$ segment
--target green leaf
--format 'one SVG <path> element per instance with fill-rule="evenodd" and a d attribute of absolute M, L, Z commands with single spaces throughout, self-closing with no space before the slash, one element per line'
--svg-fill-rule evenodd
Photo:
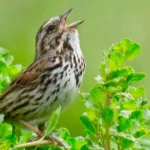
<path fill-rule="evenodd" d="M 96 132 L 95 128 L 91 120 L 90 121 L 86 114 L 85 114 L 81 116 L 80 115 L 80 120 L 88 130 L 94 133 Z"/>
<path fill-rule="evenodd" d="M 123 117 L 128 118 L 130 116 L 131 112 L 132 111 L 125 110 L 121 110 L 119 115 Z"/>
<path fill-rule="evenodd" d="M 114 136 L 121 138 L 132 140 L 134 143 L 135 139 L 131 134 L 128 134 L 124 132 L 117 132 L 117 130 L 113 130 L 114 132 L 113 131 Z"/>
<path fill-rule="evenodd" d="M 72 149 L 73 150 L 80 150 L 82 146 L 86 144 L 86 142 L 84 138 L 80 136 L 81 137 L 75 137 L 77 138 L 71 137 L 69 140 L 70 145 L 71 143 Z"/>
<path fill-rule="evenodd" d="M 82 99 L 87 99 L 85 100 L 89 99 L 90 95 L 89 93 L 79 93 L 79 94 Z"/>
<path fill-rule="evenodd" d="M 0 95 L 1 95 L 4 89 L 5 88 L 0 85 Z"/>
<path fill-rule="evenodd" d="M 143 79 L 146 75 L 147 74 L 136 72 L 138 73 L 133 73 L 128 76 L 127 78 L 127 82 L 130 83 L 139 81 Z"/>
<path fill-rule="evenodd" d="M 11 65 L 14 60 L 14 57 L 11 55 L 10 55 L 6 57 L 5 60 L 7 63 L 7 65 Z"/>
<path fill-rule="evenodd" d="M 109 81 L 105 84 L 106 89 L 107 88 L 112 87 L 116 88 L 118 86 L 117 81 L 113 80 L 111 80 Z"/>
<path fill-rule="evenodd" d="M 145 97 L 146 93 L 145 94 L 145 89 L 142 87 L 134 88 L 136 87 L 130 87 L 129 90 L 129 92 L 135 100 L 136 100 L 141 97 Z"/>
<path fill-rule="evenodd" d="M 140 110 L 135 110 L 137 111 L 133 111 L 130 116 L 129 118 L 131 119 L 140 120 L 141 117 L 142 119 L 142 111 Z"/>
<path fill-rule="evenodd" d="M 109 67 L 111 71 L 114 71 L 121 68 L 124 64 L 125 60 L 123 54 L 120 52 L 113 52 L 110 54 L 109 63 Z"/>
<path fill-rule="evenodd" d="M 22 70 L 22 65 L 21 64 L 17 64 L 10 67 L 9 75 L 13 78 L 17 76 Z"/>
<path fill-rule="evenodd" d="M 136 43 L 128 39 L 123 39 L 120 43 L 113 46 L 112 49 L 114 51 L 119 51 L 125 55 L 125 59 L 127 60 L 131 60 L 135 58 L 140 52 L 140 46 Z"/>
<path fill-rule="evenodd" d="M 9 51 L 1 47 L 0 48 L 0 55 L 3 57 L 8 56 L 9 52 Z"/>
<path fill-rule="evenodd" d="M 1 125 L 0 123 L 0 138 L 2 139 L 6 139 L 4 138 L 12 134 L 12 129 L 11 125 L 6 123 L 2 123 Z"/>
<path fill-rule="evenodd" d="M 133 101 L 135 100 L 128 98 L 130 99 L 126 98 L 128 99 L 125 98 L 125 99 L 121 104 L 122 109 L 129 110 L 136 110 L 137 109 L 136 102 L 137 101 Z"/>
<path fill-rule="evenodd" d="M 105 150 L 103 148 L 94 142 L 89 138 L 89 136 L 85 138 L 87 148 L 89 148 L 89 150 Z M 85 146 L 84 144 L 83 148 Z"/>
<path fill-rule="evenodd" d="M 127 83 L 125 78 L 114 78 L 113 80 L 109 80 L 105 85 L 108 90 L 109 93 L 113 95 L 114 94 L 116 94 L 122 91 L 125 91 L 127 89 L 128 85 L 128 83 Z"/>
<path fill-rule="evenodd" d="M 131 123 L 129 119 L 123 117 L 119 117 L 121 118 L 118 118 L 118 127 L 117 128 L 118 132 L 121 132 L 125 130 L 130 128 L 131 127 Z"/>
<path fill-rule="evenodd" d="M 106 97 L 106 90 L 105 92 L 104 88 L 96 86 L 90 91 L 90 99 L 91 99 L 93 103 L 98 104 L 104 101 Z"/>
<path fill-rule="evenodd" d="M 140 108 L 144 106 L 147 102 L 147 98 L 145 97 L 140 97 L 142 98 L 138 98 L 137 102 L 137 106 Z"/>
<path fill-rule="evenodd" d="M 97 118 L 96 115 L 96 111 L 97 111 L 95 107 L 95 110 L 91 109 L 89 109 L 87 113 L 86 113 L 90 121 L 95 122 L 96 118 Z"/>
<path fill-rule="evenodd" d="M 81 147 L 81 150 L 90 150 L 87 145 L 85 145 Z"/>
<path fill-rule="evenodd" d="M 95 133 L 90 131 L 91 130 L 86 129 L 84 132 L 85 134 L 91 136 L 95 136 Z"/>
<path fill-rule="evenodd" d="M 25 131 L 26 130 L 22 130 L 18 128 L 15 129 L 16 135 L 19 141 L 22 140 L 20 141 L 25 142 L 32 138 L 34 135 L 34 133 Z"/>
<path fill-rule="evenodd" d="M 115 78 L 125 78 L 128 74 L 128 69 L 126 68 L 121 68 L 121 69 L 110 72 L 109 76 L 108 74 L 108 79 L 111 80 Z"/>
<path fill-rule="evenodd" d="M 61 128 L 61 138 L 65 139 L 63 140 L 68 140 L 70 138 L 70 134 L 68 130 L 69 129 L 63 128 Z"/>
<path fill-rule="evenodd" d="M 137 131 L 134 135 L 135 138 L 138 138 L 146 134 L 144 130 L 139 130 L 141 131 Z"/>
<path fill-rule="evenodd" d="M 105 85 L 105 86 L 107 89 L 109 94 L 114 95 L 122 90 L 121 88 L 123 88 L 119 85 L 119 81 L 115 80 L 117 81 L 113 80 L 108 81 Z"/>
<path fill-rule="evenodd" d="M 146 108 L 143 115 L 146 120 L 150 121 L 150 110 L 147 108 Z"/>
<path fill-rule="evenodd" d="M 96 79 L 97 83 L 102 85 L 103 84 L 104 84 L 103 78 L 99 75 L 98 74 L 96 78 L 95 76 L 95 81 Z"/>
<path fill-rule="evenodd" d="M 113 118 L 114 114 L 113 110 L 106 106 L 106 107 L 103 108 L 101 116 L 102 116 L 103 121 L 107 124 L 111 122 Z"/>
<path fill-rule="evenodd" d="M 42 139 L 46 136 L 50 134 L 54 129 L 58 121 L 60 114 L 61 110 L 61 106 L 59 104 L 59 107 L 53 111 L 51 115 L 49 120 L 48 121 L 47 127 L 44 135 L 42 138 Z"/>
<path fill-rule="evenodd" d="M 121 144 L 122 150 L 128 149 L 126 148 L 131 148 L 133 146 L 134 142 L 132 140 L 124 138 L 122 138 L 122 146 Z"/>
<path fill-rule="evenodd" d="M 17 142 L 17 137 L 16 136 L 11 134 L 11 135 L 6 136 L 5 139 L 6 140 L 10 142 L 12 144 L 10 145 L 15 145 L 18 141 Z"/>
<path fill-rule="evenodd" d="M 128 148 L 132 148 L 133 144 L 134 146 L 135 139 L 131 134 L 127 134 L 123 132 L 118 132 L 115 130 L 113 134 L 114 134 L 115 138 L 117 141 L 118 145 L 119 145 L 121 150 L 128 150 Z"/>
<path fill-rule="evenodd" d="M 126 56 L 127 61 L 128 60 L 131 60 L 135 58 L 140 52 L 140 46 L 136 43 L 133 42 L 128 39 L 124 39 L 122 42 L 122 46 L 126 46 L 127 48 L 125 52 Z"/>
<path fill-rule="evenodd" d="M 106 67 L 108 59 L 108 51 L 104 51 L 103 53 L 102 62 L 101 60 L 100 70 L 102 78 L 105 80 L 106 74 Z"/>
<path fill-rule="evenodd" d="M 1 86 L 5 88 L 11 81 L 9 77 L 10 76 L 5 76 L 5 77 L 1 82 Z"/>
<path fill-rule="evenodd" d="M 10 145 L 11 143 L 7 141 L 5 141 L 1 144 L 0 145 L 0 150 L 9 150 L 10 149 Z"/>
<path fill-rule="evenodd" d="M 0 58 L 0 67 L 7 67 L 7 63 L 4 58 Z"/>
<path fill-rule="evenodd" d="M 138 150 L 150 150 L 150 138 L 149 137 L 145 135 L 146 136 L 143 136 L 137 139 L 135 143 L 134 148 Z"/>

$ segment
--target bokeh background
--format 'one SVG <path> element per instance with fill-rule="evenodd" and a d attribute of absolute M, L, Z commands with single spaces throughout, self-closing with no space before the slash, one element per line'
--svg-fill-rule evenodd
<path fill-rule="evenodd" d="M 20 63 L 24 66 L 28 66 L 33 60 L 35 51 L 35 36 L 37 31 L 39 27 L 44 21 L 50 17 L 54 16 L 59 15 L 64 12 L 69 8 L 73 8 L 72 12 L 67 21 L 71 23 L 71 22 L 83 19 L 86 21 L 79 28 L 81 46 L 86 60 L 87 66 L 85 75 L 82 87 L 80 92 L 88 92 L 95 82 L 94 78 L 98 73 L 98 69 L 101 59 L 102 55 L 102 51 L 107 49 L 114 43 L 118 42 L 124 38 L 129 38 L 137 42 L 141 45 L 142 50 L 140 55 L 136 59 L 129 63 L 138 71 L 145 72 L 150 75 L 150 10 L 149 8 L 150 4 L 150 0 L 128 0 L 124 1 L 120 0 L 0 0 L 0 46 L 7 49 L 14 55 L 15 59 L 15 63 Z M 83 134 L 84 127 L 80 124 L 79 118 L 80 114 L 85 110 L 84 106 L 79 96 L 77 98 L 67 109 L 61 116 L 57 127 L 67 127 L 70 131 L 72 135 L 78 135 Z M 147 91 L 147 96 L 149 100 L 150 97 L 149 89 L 150 87 L 150 82 L 149 84 L 150 77 L 148 76 L 144 81 L 140 83 L 146 87 Z"/>

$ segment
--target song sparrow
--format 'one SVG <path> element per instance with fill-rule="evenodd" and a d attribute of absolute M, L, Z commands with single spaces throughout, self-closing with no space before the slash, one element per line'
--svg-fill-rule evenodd
<path fill-rule="evenodd" d="M 62 110 L 74 99 L 78 92 L 81 85 L 82 80 L 85 68 L 85 62 L 81 51 L 80 46 L 78 35 L 77 26 L 79 25 L 84 21 L 79 21 L 69 25 L 65 22 L 68 15 L 72 9 L 70 9 L 62 15 L 52 18 L 45 22 L 40 28 L 36 36 L 36 53 L 34 61 L 26 70 L 13 81 L 11 83 L 4 91 L 0 99 L 0 113 L 4 114 L 6 120 L 12 120 L 19 121 L 24 124 L 31 125 L 38 125 L 39 129 L 48 119 L 52 111 L 59 105 L 61 105 Z"/>

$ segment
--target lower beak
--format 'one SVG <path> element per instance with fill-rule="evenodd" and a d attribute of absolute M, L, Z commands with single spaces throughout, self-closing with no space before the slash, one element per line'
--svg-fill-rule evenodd
<path fill-rule="evenodd" d="M 68 28 L 76 28 L 85 21 L 83 20 L 79 21 L 73 23 L 69 25 L 68 24 Z"/>

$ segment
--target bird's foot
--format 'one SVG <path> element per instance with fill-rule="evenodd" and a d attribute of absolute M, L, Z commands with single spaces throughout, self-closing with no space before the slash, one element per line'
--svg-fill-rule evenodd
<path fill-rule="evenodd" d="M 40 139 L 40 137 L 36 136 L 38 137 L 31 137 L 30 140 L 29 138 L 27 142 L 32 142 L 36 141 Z"/>

